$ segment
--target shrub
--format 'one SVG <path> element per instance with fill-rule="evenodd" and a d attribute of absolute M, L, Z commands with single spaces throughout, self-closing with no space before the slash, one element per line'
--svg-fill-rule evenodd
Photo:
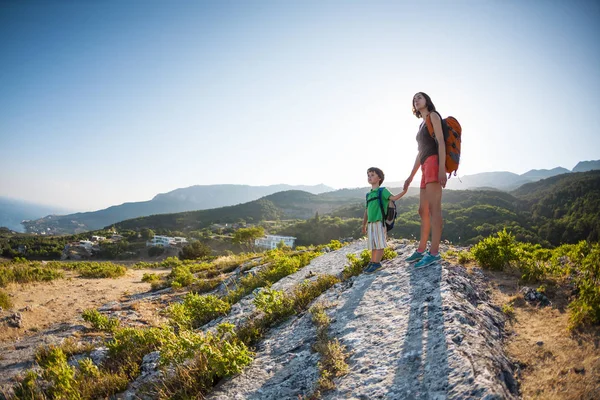
<path fill-rule="evenodd" d="M 55 279 L 59 279 L 64 277 L 64 273 L 51 266 L 45 266 L 40 262 L 29 262 L 23 259 L 16 262 L 0 264 L 0 287 L 3 287 L 12 282 L 20 283 L 24 283 L 44 281 L 51 281 Z"/>
<path fill-rule="evenodd" d="M 502 305 L 502 311 L 508 318 L 512 318 L 514 315 L 514 308 L 513 303 L 512 301 Z"/>
<path fill-rule="evenodd" d="M 110 318 L 102 314 L 94 309 L 88 309 L 83 311 L 82 316 L 83 319 L 91 324 L 93 328 L 98 330 L 112 332 L 118 327 L 120 323 L 118 319 L 113 317 Z"/>
<path fill-rule="evenodd" d="M 279 291 L 268 288 L 264 288 L 256 295 L 253 301 L 257 308 L 267 314 L 273 314 L 277 310 L 281 308 L 291 304 L 290 300 L 283 291 Z"/>
<path fill-rule="evenodd" d="M 569 304 L 569 309 L 571 310 L 570 321 L 570 328 L 573 329 L 588 324 L 596 324 L 600 323 L 600 243 L 595 243 L 586 251 L 587 255 L 582 259 L 578 272 L 574 278 L 574 281 L 578 291 L 578 295 L 576 300 Z"/>
<path fill-rule="evenodd" d="M 141 280 L 144 282 L 150 283 L 160 281 L 161 279 L 159 275 L 154 273 L 144 273 Z"/>
<path fill-rule="evenodd" d="M 3 309 L 9 309 L 12 307 L 12 303 L 8 294 L 2 290 L 0 290 L 0 307 Z"/>
<path fill-rule="evenodd" d="M 44 360 L 41 360 L 40 366 L 43 370 L 42 377 L 52 385 L 47 390 L 49 398 L 54 398 L 81 399 L 80 395 L 76 388 L 76 383 L 74 378 L 75 372 L 74 368 L 68 365 L 66 356 L 60 348 L 54 348 L 49 352 Z"/>
<path fill-rule="evenodd" d="M 349 279 L 350 277 L 359 275 L 366 266 L 367 266 L 371 259 L 371 254 L 368 250 L 364 250 L 360 253 L 360 257 L 358 257 L 354 254 L 348 254 L 347 258 L 350 264 L 350 265 L 345 267 L 342 274 L 344 279 Z"/>
<path fill-rule="evenodd" d="M 517 253 L 515 243 L 515 237 L 505 230 L 497 233 L 496 237 L 492 236 L 485 238 L 474 246 L 471 251 L 474 257 L 482 267 L 497 270 L 501 270 L 507 266 L 512 261 L 517 260 Z"/>
<path fill-rule="evenodd" d="M 82 277 L 87 278 L 114 278 L 119 277 L 125 275 L 127 269 L 125 266 L 111 263 L 102 263 L 93 262 L 89 263 L 76 263 L 76 269 Z"/>
<path fill-rule="evenodd" d="M 473 260 L 474 260 L 472 253 L 465 251 L 460 251 L 458 254 L 458 263 L 462 265 L 464 265 Z"/>
<path fill-rule="evenodd" d="M 161 255 L 164 254 L 165 250 L 163 246 L 153 246 L 148 249 L 148 255 L 151 257 L 156 257 Z"/>
<path fill-rule="evenodd" d="M 204 324 L 221 315 L 226 315 L 231 308 L 230 304 L 214 295 L 200 295 L 192 293 L 188 293 L 185 297 L 183 303 L 176 303 L 169 306 L 167 312 L 173 323 L 182 327 L 189 328 L 196 328 Z"/>
<path fill-rule="evenodd" d="M 202 394 L 206 394 L 213 386 L 215 382 L 232 375 L 240 373 L 244 367 L 251 363 L 253 355 L 245 344 L 238 339 L 233 330 L 233 324 L 222 324 L 218 326 L 216 334 L 209 333 L 205 335 L 186 332 L 185 336 L 196 335 L 190 340 L 173 342 L 165 347 L 165 354 L 168 360 L 181 360 L 193 353 L 195 357 L 189 362 L 176 368 L 175 375 L 162 384 L 159 388 L 159 398 L 203 398 Z M 184 347 L 176 347 L 185 343 Z"/>
<path fill-rule="evenodd" d="M 178 265 L 173 268 L 171 272 L 167 277 L 167 279 L 171 286 L 176 289 L 188 286 L 193 283 L 195 279 L 189 268 L 189 266 L 185 265 Z"/>
<path fill-rule="evenodd" d="M 328 247 L 333 251 L 337 250 L 343 247 L 344 246 L 340 241 L 336 240 L 331 240 L 326 246 Z"/>
<path fill-rule="evenodd" d="M 113 339 L 107 343 L 109 359 L 108 364 L 111 370 L 124 373 L 131 378 L 137 375 L 139 371 L 139 367 L 144 355 L 159 349 L 174 338 L 173 332 L 164 326 L 160 328 L 148 328 L 144 329 L 126 328 L 118 329 L 114 331 Z"/>
<path fill-rule="evenodd" d="M 23 377 L 17 378 L 17 384 L 13 388 L 14 393 L 16 399 L 31 400 L 44 399 L 46 398 L 38 382 L 40 378 L 36 372 L 32 370 L 28 370 Z"/>
<path fill-rule="evenodd" d="M 210 247 L 199 241 L 195 241 L 183 247 L 180 253 L 180 258 L 184 260 L 189 259 L 197 259 L 209 257 L 211 253 Z"/>

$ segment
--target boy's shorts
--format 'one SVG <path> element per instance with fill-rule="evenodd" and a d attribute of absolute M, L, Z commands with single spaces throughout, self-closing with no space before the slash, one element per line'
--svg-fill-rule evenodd
<path fill-rule="evenodd" d="M 368 242 L 368 250 L 375 250 L 384 249 L 387 245 L 387 231 L 381 221 L 376 222 L 369 222 L 367 226 Z"/>
<path fill-rule="evenodd" d="M 438 155 L 429 156 L 421 166 L 422 177 L 420 187 L 421 189 L 425 189 L 427 184 L 437 182 L 439 181 L 438 177 L 439 173 L 439 159 Z"/>

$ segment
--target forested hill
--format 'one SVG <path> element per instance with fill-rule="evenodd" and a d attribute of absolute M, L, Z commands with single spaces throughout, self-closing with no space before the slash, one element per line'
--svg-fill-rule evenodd
<path fill-rule="evenodd" d="M 524 185 L 511 193 L 524 202 L 525 207 L 531 214 L 532 221 L 538 228 L 538 234 L 553 244 L 566 243 L 571 243 L 581 240 L 600 241 L 600 169 L 588 172 L 574 173 L 566 175 L 560 175 L 537 182 Z"/>
<path fill-rule="evenodd" d="M 511 230 L 519 240 L 548 244 L 573 243 L 584 239 L 598 241 L 600 229 L 600 170 L 581 173 L 574 173 L 557 176 L 526 185 L 510 193 L 493 190 L 445 191 L 443 200 L 444 206 L 444 238 L 456 243 L 465 244 L 475 243 L 485 237 L 505 228 Z M 267 196 L 259 200 L 239 205 L 208 210 L 158 215 L 129 220 L 116 224 L 117 229 L 139 229 L 146 228 L 186 232 L 204 229 L 215 223 L 234 223 L 241 220 L 251 223 L 257 223 L 264 220 L 295 219 L 299 221 L 273 232 L 295 236 L 299 244 L 318 243 L 342 237 L 360 237 L 360 221 L 364 212 L 363 197 L 366 189 L 352 189 L 316 195 L 301 191 L 286 191 Z M 396 226 L 391 234 L 396 237 L 419 237 L 418 196 L 406 196 L 397 202 L 399 214 Z"/>
<path fill-rule="evenodd" d="M 206 228 L 215 223 L 233 223 L 242 220 L 252 223 L 267 220 L 276 220 L 284 217 L 283 212 L 270 201 L 264 198 L 254 201 L 234 206 L 223 207 L 215 209 L 183 212 L 179 213 L 154 215 L 127 220 L 111 225 L 120 230 L 126 229 L 139 230 L 146 228 L 161 231 L 179 231 L 186 232 Z"/>

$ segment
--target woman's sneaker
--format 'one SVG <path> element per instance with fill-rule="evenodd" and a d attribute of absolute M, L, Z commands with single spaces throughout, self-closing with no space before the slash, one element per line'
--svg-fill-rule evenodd
<path fill-rule="evenodd" d="M 440 261 L 441 261 L 441 256 L 438 252 L 438 254 L 434 256 L 427 252 L 420 261 L 415 264 L 416 268 L 428 266 L 436 263 Z"/>
<path fill-rule="evenodd" d="M 413 254 L 406 258 L 406 261 L 410 263 L 413 262 L 421 260 L 424 257 L 425 253 L 426 252 L 422 252 L 414 251 L 414 253 Z"/>

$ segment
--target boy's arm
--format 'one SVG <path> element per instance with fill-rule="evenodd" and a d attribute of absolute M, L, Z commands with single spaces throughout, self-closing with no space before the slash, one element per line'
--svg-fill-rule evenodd
<path fill-rule="evenodd" d="M 365 208 L 364 218 L 363 216 L 362 231 L 364 235 L 366 233 L 367 221 L 368 216 L 367 215 L 367 211 Z"/>
<path fill-rule="evenodd" d="M 406 188 L 405 190 L 404 190 L 400 193 L 399 194 L 390 196 L 389 200 L 395 201 L 403 197 L 407 192 Z"/>

